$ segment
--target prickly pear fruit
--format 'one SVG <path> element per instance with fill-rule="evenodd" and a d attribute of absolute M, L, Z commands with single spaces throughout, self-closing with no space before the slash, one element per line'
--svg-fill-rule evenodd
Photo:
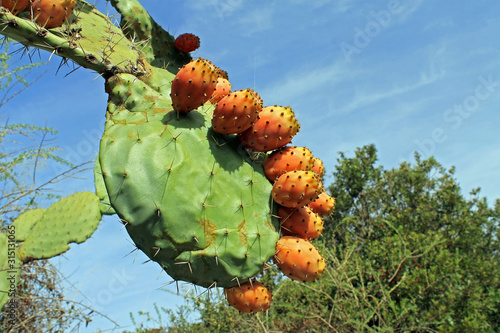
<path fill-rule="evenodd" d="M 199 58 L 190 62 L 180 69 L 173 80 L 171 88 L 171 95 L 172 105 L 175 111 L 179 113 L 187 113 L 192 110 L 196 109 L 204 104 L 214 92 L 216 86 L 217 74 L 214 70 L 215 66 L 205 59 Z"/>
<path fill-rule="evenodd" d="M 260 95 L 256 93 L 253 89 L 248 89 L 254 93 L 255 97 L 257 100 L 257 102 L 261 109 L 264 107 L 263 102 L 263 101 Z"/>
<path fill-rule="evenodd" d="M 222 98 L 230 94 L 231 92 L 231 86 L 230 82 L 226 79 L 220 76 L 217 80 L 216 86 L 215 90 L 210 98 L 210 102 L 213 104 L 217 104 Z"/>
<path fill-rule="evenodd" d="M 274 184 L 272 191 L 272 197 L 274 201 L 283 206 L 291 208 L 301 207 L 306 205 L 316 199 L 323 190 L 322 184 L 314 172 L 310 171 L 299 171 L 295 170 L 286 173 L 280 176 Z"/>
<path fill-rule="evenodd" d="M 323 221 L 319 215 L 311 211 L 311 209 L 306 206 L 297 208 L 289 208 L 281 206 L 278 209 L 277 214 L 280 218 L 281 230 L 281 234 L 289 236 L 298 236 L 304 239 L 312 240 L 320 236 L 323 229 Z"/>
<path fill-rule="evenodd" d="M 266 157 L 263 163 L 264 171 L 267 178 L 273 183 L 278 177 L 287 172 L 297 170 L 311 170 L 314 164 L 314 157 L 310 151 L 310 150 L 304 147 L 288 146 L 275 151 Z"/>
<path fill-rule="evenodd" d="M 329 195 L 325 192 L 321 192 L 323 193 L 319 194 L 318 198 L 312 202 L 308 205 L 311 210 L 315 213 L 321 216 L 325 216 L 331 214 L 333 211 L 335 203 L 335 199 Z"/>
<path fill-rule="evenodd" d="M 289 143 L 299 130 L 300 126 L 291 108 L 289 107 L 272 106 L 263 108 L 259 115 L 259 119 L 255 121 L 254 125 L 239 135 L 239 138 L 245 147 L 260 152 L 270 151 L 284 146 Z"/>
<path fill-rule="evenodd" d="M 69 18 L 76 4 L 76 0 L 35 0 L 32 4 L 32 8 L 33 16 L 38 25 L 49 29 L 59 27 Z"/>
<path fill-rule="evenodd" d="M 220 100 L 215 107 L 212 120 L 212 128 L 216 133 L 225 134 L 230 134 L 241 133 L 253 125 L 256 120 L 261 109 L 253 91 L 247 89 L 234 92 Z"/>
<path fill-rule="evenodd" d="M 276 253 L 273 259 L 275 263 L 278 267 L 285 275 L 294 280 L 305 281 L 314 281 L 322 274 L 326 266 L 324 258 L 319 253 L 317 249 L 308 241 L 300 238 L 289 236 L 283 236 L 278 242 L 276 246 Z"/>
<path fill-rule="evenodd" d="M 2 6 L 7 9 L 14 14 L 20 13 L 26 9 L 29 3 L 29 0 L 0 0 L 0 6 Z"/>
<path fill-rule="evenodd" d="M 314 163 L 312 170 L 313 171 L 320 177 L 324 177 L 323 176 L 325 172 L 325 169 L 323 163 L 319 158 L 315 158 Z"/>
<path fill-rule="evenodd" d="M 185 33 L 180 35 L 176 38 L 174 43 L 174 47 L 180 51 L 188 53 L 194 51 L 200 47 L 200 41 L 199 37 L 193 34 L 189 33 Z"/>
<path fill-rule="evenodd" d="M 272 300 L 272 296 L 270 291 L 258 281 L 251 282 L 247 281 L 239 286 L 230 287 L 225 289 L 226 298 L 229 304 L 241 312 L 250 313 L 261 312 L 268 309 Z"/>

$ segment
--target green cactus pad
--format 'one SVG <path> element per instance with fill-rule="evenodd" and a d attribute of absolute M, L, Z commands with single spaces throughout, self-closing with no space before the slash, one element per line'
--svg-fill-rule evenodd
<path fill-rule="evenodd" d="M 126 228 L 137 247 L 162 266 L 173 279 L 191 282 L 204 287 L 215 286 L 230 287 L 259 273 L 265 264 L 274 254 L 278 237 L 279 223 L 271 215 L 271 185 L 264 175 L 262 167 L 251 160 L 243 149 L 239 148 L 239 140 L 234 136 L 219 135 L 211 130 L 211 114 L 213 107 L 208 104 L 177 119 L 177 114 L 172 110 L 170 97 L 160 94 L 132 75 L 121 74 L 109 79 L 107 86 L 109 98 L 106 130 L 101 141 L 99 157 L 103 176 L 111 204 L 125 224 Z"/>
<path fill-rule="evenodd" d="M 34 209 L 26 212 L 20 215 L 13 221 L 12 226 L 15 230 L 15 237 L 17 242 L 23 242 L 31 231 L 36 223 L 42 218 L 44 213 L 47 209 Z"/>
<path fill-rule="evenodd" d="M 16 232 L 14 228 L 9 228 L 7 231 L 8 236 L 0 232 L 0 310 L 9 301 L 14 294 L 18 283 L 19 283 L 20 267 L 21 263 L 18 257 L 15 245 Z"/>
<path fill-rule="evenodd" d="M 35 259 L 46 259 L 65 252 L 69 249 L 68 244 L 72 242 L 81 243 L 88 239 L 96 229 L 101 218 L 100 205 L 100 199 L 94 193 L 88 192 L 79 192 L 62 199 L 52 205 L 44 212 L 43 216 L 35 225 L 32 230 L 26 238 L 19 250 L 19 258 L 25 262 Z"/>

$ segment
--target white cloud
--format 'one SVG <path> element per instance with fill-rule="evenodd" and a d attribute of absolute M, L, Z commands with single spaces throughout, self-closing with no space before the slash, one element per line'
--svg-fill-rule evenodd
<path fill-rule="evenodd" d="M 274 99 L 284 101 L 290 101 L 289 103 L 301 98 L 313 91 L 326 88 L 330 89 L 339 83 L 344 81 L 347 75 L 354 75 L 352 71 L 348 71 L 343 61 L 338 61 L 329 66 L 314 68 L 315 69 L 305 68 L 300 72 L 295 70 L 285 78 L 272 82 L 272 86 L 265 89 L 264 93 L 269 96 L 273 96 Z"/>

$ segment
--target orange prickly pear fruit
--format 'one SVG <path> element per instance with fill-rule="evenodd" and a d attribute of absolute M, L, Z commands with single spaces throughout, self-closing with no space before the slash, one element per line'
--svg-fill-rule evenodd
<path fill-rule="evenodd" d="M 261 108 L 256 97 L 256 93 L 249 89 L 234 92 L 229 95 L 222 98 L 217 104 L 214 110 L 212 121 L 212 127 L 215 132 L 222 134 L 231 134 L 240 133 L 251 127 L 257 118 Z"/>
<path fill-rule="evenodd" d="M 297 237 L 287 236 L 283 236 L 278 242 L 276 246 L 276 253 L 273 259 L 275 263 L 278 267 L 285 275 L 294 280 L 305 281 L 314 281 L 322 274 L 326 266 L 324 258 L 319 253 L 317 249 L 308 241 Z"/>
<path fill-rule="evenodd" d="M 239 135 L 240 140 L 246 148 L 261 152 L 271 151 L 284 146 L 289 143 L 299 130 L 300 126 L 291 108 L 278 106 L 269 106 L 263 108 L 259 115 L 259 119 L 255 121 L 254 125 Z"/>
<path fill-rule="evenodd" d="M 217 104 L 222 98 L 230 94 L 231 92 L 231 85 L 227 78 L 222 77 L 218 77 L 215 90 L 210 98 L 210 102 L 213 104 Z"/>
<path fill-rule="evenodd" d="M 324 165 L 322 161 L 319 158 L 315 158 L 313 168 L 312 166 L 312 171 L 314 171 L 319 177 L 323 177 L 323 176 L 325 172 Z"/>
<path fill-rule="evenodd" d="M 173 80 L 171 90 L 171 95 L 172 105 L 175 111 L 179 113 L 187 113 L 192 110 L 196 109 L 204 104 L 208 100 L 215 90 L 217 78 L 217 74 L 215 70 L 215 66 L 210 62 L 201 58 L 199 58 L 190 62 L 180 69 Z"/>
<path fill-rule="evenodd" d="M 174 47 L 180 51 L 188 53 L 194 51 L 200 47 L 200 41 L 199 37 L 193 34 L 189 33 L 185 33 L 180 35 L 176 38 L 176 39 L 174 43 Z"/>
<path fill-rule="evenodd" d="M 272 190 L 272 197 L 275 202 L 286 207 L 293 208 L 305 206 L 317 198 L 320 193 L 323 192 L 323 187 L 321 182 L 313 171 L 295 171 L 287 172 L 279 177 L 274 184 Z"/>
<path fill-rule="evenodd" d="M 37 24 L 48 29 L 62 26 L 65 21 L 69 18 L 76 4 L 76 0 L 36 0 L 32 2 L 32 8 L 33 16 Z"/>
<path fill-rule="evenodd" d="M 333 212 L 335 203 L 335 199 L 329 195 L 325 192 L 321 192 L 317 199 L 312 202 L 308 205 L 311 210 L 317 214 L 321 216 L 325 216 L 330 214 Z"/>
<path fill-rule="evenodd" d="M 263 163 L 264 171 L 267 178 L 273 183 L 278 177 L 287 172 L 297 170 L 311 170 L 314 164 L 314 157 L 310 150 L 304 147 L 287 146 L 273 152 L 267 156 Z"/>
<path fill-rule="evenodd" d="M 280 220 L 281 232 L 283 235 L 290 236 L 298 236 L 304 239 L 312 240 L 320 236 L 323 229 L 323 222 L 320 216 L 316 213 L 312 212 L 310 208 L 306 206 L 298 208 L 289 208 L 281 206 L 278 209 L 277 214 Z"/>
<path fill-rule="evenodd" d="M 229 304 L 241 312 L 250 313 L 262 312 L 268 309 L 272 300 L 272 296 L 270 291 L 258 281 L 249 282 L 248 281 L 240 285 L 225 289 L 226 298 Z"/>
<path fill-rule="evenodd" d="M 28 7 L 29 1 L 30 0 L 0 0 L 0 6 L 2 6 L 7 9 L 14 14 L 15 14 L 19 13 L 23 11 Z"/>

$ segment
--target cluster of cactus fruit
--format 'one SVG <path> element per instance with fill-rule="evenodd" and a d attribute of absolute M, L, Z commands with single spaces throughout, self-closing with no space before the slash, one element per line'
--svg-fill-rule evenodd
<path fill-rule="evenodd" d="M 105 49 L 98 49 L 101 36 L 91 30 L 109 23 L 84 1 L 50 0 L 54 8 L 61 5 L 65 8 L 62 21 L 73 25 L 68 18 L 74 6 L 79 15 L 78 24 L 64 30 L 70 43 L 22 24 L 9 26 L 1 33 L 19 40 L 29 46 L 29 41 L 44 38 L 44 46 L 73 60 L 84 67 L 98 71 L 106 80 L 105 89 L 109 96 L 104 131 L 95 168 L 96 193 L 99 200 L 90 199 L 94 211 L 97 206 L 101 214 L 117 214 L 138 249 L 160 265 L 172 278 L 208 288 L 223 287 L 230 305 L 243 312 L 258 312 L 268 309 L 272 297 L 270 291 L 255 279 L 271 259 L 289 278 L 301 281 L 312 281 L 318 278 L 325 268 L 325 261 L 310 241 L 320 236 L 323 228 L 322 216 L 330 214 L 335 203 L 322 187 L 323 163 L 306 148 L 288 145 L 301 128 L 291 108 L 274 105 L 265 107 L 260 95 L 251 89 L 232 91 L 227 73 L 205 59 L 192 60 L 189 54 L 200 46 L 199 38 L 191 34 L 184 34 L 175 39 L 157 25 L 136 0 L 111 0 L 122 16 L 122 32 L 108 24 L 109 35 Z M 39 25 L 50 28 L 49 21 L 63 14 L 38 14 Z M 40 258 L 20 250 L 19 255 L 30 260 Z M 32 253 L 46 246 L 38 247 L 31 242 Z M 139 50 L 131 41 L 144 43 Z M 4 12 L 5 19 L 14 20 Z M 68 238 L 65 244 L 76 239 Z M 12 12 L 21 11 L 12 7 Z"/>
<path fill-rule="evenodd" d="M 291 108 L 278 106 L 263 107 L 263 102 L 259 95 L 251 89 L 246 89 L 232 92 L 225 73 L 206 60 L 200 58 L 187 64 L 179 70 L 172 84 L 171 96 L 174 110 L 179 114 L 185 114 L 202 106 L 208 101 L 215 105 L 211 121 L 213 132 L 225 135 L 235 135 L 246 149 L 266 153 L 263 163 L 263 170 L 266 177 L 273 185 L 271 192 L 273 201 L 278 205 L 277 213 L 280 223 L 280 234 L 284 236 L 278 240 L 273 257 L 276 264 L 284 274 L 295 280 L 312 281 L 318 278 L 325 268 L 325 262 L 317 250 L 308 240 L 317 238 L 322 233 L 323 225 L 321 216 L 330 214 L 334 206 L 334 200 L 323 190 L 321 178 L 324 172 L 321 160 L 314 157 L 310 150 L 304 147 L 287 146 L 299 130 L 299 125 Z M 250 280 L 225 289 L 228 303 L 243 312 L 254 312 L 266 310 L 270 306 L 271 294 L 261 283 Z M 225 74 L 222 78 L 221 72 Z"/>

